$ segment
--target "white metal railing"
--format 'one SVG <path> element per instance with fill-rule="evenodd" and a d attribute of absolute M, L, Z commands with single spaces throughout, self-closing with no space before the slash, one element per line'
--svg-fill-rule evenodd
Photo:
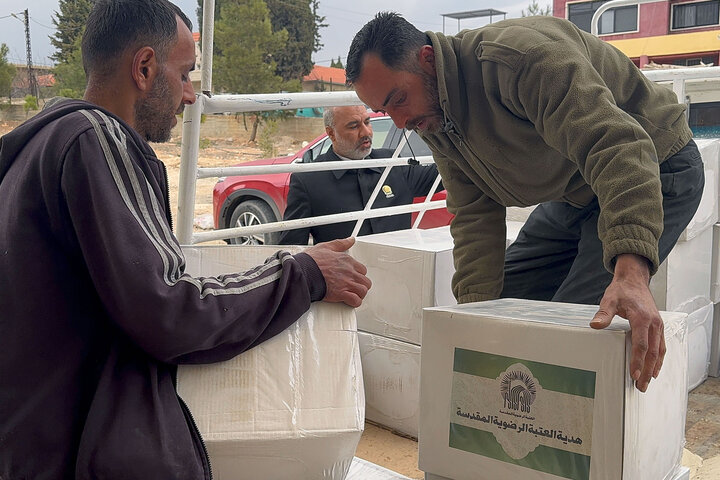
<path fill-rule="evenodd" d="M 251 112 L 324 106 L 363 105 L 354 91 L 342 92 L 315 92 L 257 95 L 224 95 L 210 96 L 204 93 L 198 95 L 195 104 L 186 107 L 183 117 L 183 123 L 177 218 L 177 236 L 181 244 L 193 244 L 201 242 L 245 236 L 352 220 L 357 221 L 353 235 L 357 234 L 365 219 L 420 211 L 413 227 L 416 228 L 425 211 L 445 207 L 445 200 L 431 201 L 431 197 L 440 182 L 439 176 L 425 202 L 401 206 L 370 209 L 381 188 L 390 168 L 416 162 L 427 165 L 434 163 L 432 156 L 361 160 L 350 162 L 323 162 L 319 164 L 298 164 L 204 168 L 198 166 L 200 121 L 202 113 Z M 232 175 L 245 175 L 367 168 L 386 167 L 363 211 L 299 220 L 274 222 L 261 225 L 229 228 L 211 232 L 193 232 L 193 222 L 196 187 L 198 178 L 215 178 Z M 404 147 L 402 142 L 396 150 L 396 154 Z"/>
<path fill-rule="evenodd" d="M 215 0 L 204 0 L 201 69 L 201 91 L 194 105 L 186 107 L 183 119 L 178 199 L 177 226 L 177 236 L 181 244 L 193 244 L 198 242 L 252 235 L 257 233 L 274 232 L 292 228 L 307 227 L 357 219 L 354 236 L 359 230 L 364 219 L 410 212 L 420 212 L 413 227 L 417 227 L 425 211 L 444 207 L 445 200 L 431 202 L 431 198 L 441 179 L 437 178 L 424 203 L 369 210 L 392 166 L 409 164 L 409 158 L 400 158 L 353 161 L 351 166 L 345 162 L 325 162 L 321 165 L 315 164 L 297 164 L 217 168 L 198 168 L 200 121 L 202 113 L 235 113 L 350 105 L 362 105 L 355 92 L 321 92 L 248 95 L 212 95 L 212 68 Z M 386 167 L 363 211 L 305 219 L 275 222 L 256 226 L 231 228 L 210 232 L 193 233 L 193 219 L 197 180 L 201 178 L 268 173 L 286 173 L 337 169 L 366 168 L 381 166 Z M 421 157 L 413 160 L 423 164 L 434 163 L 433 157 Z M 396 150 L 395 157 L 404 144 L 404 138 Z"/>
<path fill-rule="evenodd" d="M 417 228 L 425 211 L 445 207 L 445 201 L 432 201 L 431 197 L 441 180 L 438 176 L 424 203 L 377 209 L 369 209 L 382 185 L 382 176 L 364 210 L 306 219 L 275 222 L 261 225 L 230 228 L 216 231 L 192 233 L 197 179 L 235 175 L 249 175 L 271 173 L 288 173 L 304 171 L 335 170 L 354 168 L 385 167 L 384 176 L 393 166 L 408 165 L 409 157 L 353 161 L 351 165 L 346 162 L 324 162 L 320 164 L 298 164 L 209 168 L 198 168 L 200 130 L 200 118 L 203 113 L 246 112 L 351 105 L 362 105 L 355 92 L 324 92 L 236 95 L 212 95 L 212 53 L 215 0 L 204 0 L 203 41 L 201 71 L 201 91 L 194 105 L 186 107 L 183 119 L 180 175 L 178 198 L 177 236 L 181 244 L 187 244 L 245 236 L 347 221 L 357 221 L 353 235 L 357 234 L 364 219 L 411 212 L 420 212 L 412 228 Z M 720 67 L 706 67 L 643 71 L 648 78 L 657 82 L 672 82 L 673 88 L 680 102 L 686 102 L 685 85 L 686 80 L 707 79 L 720 79 Z M 658 0 L 613 0 L 602 5 L 594 14 L 591 23 L 591 32 L 597 35 L 597 23 L 604 12 L 611 8 L 625 5 L 650 3 Z M 434 163 L 431 156 L 415 158 L 421 164 Z"/>

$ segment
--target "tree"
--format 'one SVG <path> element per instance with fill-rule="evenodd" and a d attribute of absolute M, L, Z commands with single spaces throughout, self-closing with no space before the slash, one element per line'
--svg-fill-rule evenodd
<path fill-rule="evenodd" d="M 78 39 L 81 38 L 87 18 L 91 9 L 94 4 L 94 0 L 59 0 L 59 12 L 55 11 L 52 21 L 56 28 L 56 33 L 49 37 L 52 45 L 56 48 L 56 52 L 50 57 L 58 63 L 64 63 L 68 62 L 70 57 L 79 45 Z"/>
<path fill-rule="evenodd" d="M 321 42 L 321 36 L 319 32 L 319 28 L 324 28 L 328 26 L 328 24 L 323 23 L 325 20 L 325 16 L 321 16 L 317 14 L 319 4 L 319 0 L 311 0 L 311 9 L 313 14 L 314 20 L 316 27 L 315 33 L 314 40 L 313 52 L 317 52 L 324 46 Z"/>
<path fill-rule="evenodd" d="M 269 13 L 273 32 L 279 32 L 285 29 L 288 33 L 288 41 L 283 49 L 273 53 L 273 59 L 276 63 L 277 73 L 285 81 L 296 80 L 301 81 L 303 76 L 309 74 L 313 66 L 311 57 L 313 52 L 317 52 L 321 47 L 319 29 L 327 26 L 324 22 L 325 17 L 317 15 L 317 0 L 265 0 Z M 223 5 L 234 0 L 215 0 L 215 18 L 217 23 Z M 198 0 L 197 13 L 200 25 L 202 27 L 203 9 L 203 0 Z M 214 47 L 217 49 L 217 40 Z"/>
<path fill-rule="evenodd" d="M 315 41 L 315 37 L 318 28 L 314 21 L 314 17 L 309 0 L 265 0 L 269 11 L 273 32 L 286 30 L 288 34 L 288 41 L 284 49 L 277 52 L 274 59 L 277 64 L 277 73 L 285 82 L 294 79 L 300 80 L 311 71 L 313 66 L 312 57 Z"/>
<path fill-rule="evenodd" d="M 3 43 L 0 46 L 0 96 L 7 96 L 10 101 L 11 95 L 12 82 L 16 73 L 16 67 L 8 62 L 7 57 L 9 50 L 8 46 Z"/>
<path fill-rule="evenodd" d="M 521 17 L 538 16 L 544 16 L 551 15 L 551 9 L 550 5 L 546 5 L 545 7 L 541 8 L 536 0 L 532 0 L 528 7 L 527 12 L 524 10 L 521 11 Z"/>
<path fill-rule="evenodd" d="M 222 91 L 234 93 L 266 93 L 290 89 L 299 90 L 299 82 L 289 84 L 276 74 L 277 65 L 273 57 L 286 45 L 288 34 L 286 30 L 273 32 L 267 7 L 263 0 L 224 0 L 218 17 L 215 22 L 214 69 L 214 83 L 216 88 Z M 255 140 L 261 116 L 255 115 L 250 141 Z"/>
<path fill-rule="evenodd" d="M 338 68 L 343 69 L 344 67 L 340 57 L 339 55 L 337 61 L 333 60 L 331 60 L 331 65 L 329 65 L 333 68 Z"/>
<path fill-rule="evenodd" d="M 56 81 L 55 88 L 60 96 L 71 98 L 82 98 L 86 87 L 86 78 L 82 63 L 82 58 L 80 45 L 81 41 L 80 36 L 76 40 L 75 50 L 69 56 L 66 61 L 58 64 L 54 69 L 54 73 Z"/>

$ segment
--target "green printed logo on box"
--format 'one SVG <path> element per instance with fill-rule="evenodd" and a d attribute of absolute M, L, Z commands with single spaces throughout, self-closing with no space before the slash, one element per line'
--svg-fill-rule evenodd
<path fill-rule="evenodd" d="M 596 372 L 456 348 L 454 355 L 453 380 L 451 401 L 449 447 L 454 448 L 561 477 L 577 480 L 589 480 L 589 474 Z"/>

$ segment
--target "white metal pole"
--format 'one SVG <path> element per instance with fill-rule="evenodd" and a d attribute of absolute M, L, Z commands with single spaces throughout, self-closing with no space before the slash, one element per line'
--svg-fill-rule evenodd
<path fill-rule="evenodd" d="M 180 244 L 190 244 L 192 240 L 193 219 L 196 191 L 198 158 L 199 150 L 200 122 L 205 95 L 200 94 L 193 105 L 186 106 L 184 110 L 182 132 L 180 169 L 179 178 L 177 224 L 176 234 Z"/>
<path fill-rule="evenodd" d="M 432 197 L 436 191 L 439 184 L 441 180 L 439 173 L 438 173 L 431 188 L 428 193 L 425 199 L 422 203 L 426 204 L 430 202 Z M 417 216 L 415 221 L 412 226 L 412 228 L 418 228 L 421 221 L 424 215 L 428 210 L 420 210 Z"/>
<path fill-rule="evenodd" d="M 298 228 L 351 221 L 361 218 L 373 218 L 419 211 L 426 208 L 431 210 L 445 207 L 445 200 L 438 200 L 427 203 L 401 205 L 376 209 L 356 211 L 322 216 L 305 219 L 288 220 L 244 227 L 236 227 L 213 231 L 194 233 L 192 239 L 192 243 L 231 238 L 241 236 L 249 236 L 261 233 L 274 232 Z"/>
<path fill-rule="evenodd" d="M 203 0 L 203 21 L 202 44 L 201 67 L 201 92 L 210 97 L 212 90 L 212 78 L 213 56 L 214 26 L 214 18 L 215 0 Z"/>

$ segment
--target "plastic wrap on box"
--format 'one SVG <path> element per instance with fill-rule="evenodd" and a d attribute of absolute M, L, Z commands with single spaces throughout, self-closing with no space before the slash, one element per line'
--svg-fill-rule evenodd
<path fill-rule="evenodd" d="M 659 310 L 670 311 L 676 311 L 689 301 L 699 297 L 710 299 L 710 292 L 712 261 L 712 239 L 713 229 L 706 229 L 690 240 L 678 242 L 651 280 L 650 289 Z"/>
<path fill-rule="evenodd" d="M 711 257 L 712 261 L 711 272 L 711 285 L 710 300 L 715 303 L 720 302 L 720 224 L 714 224 L 712 230 L 713 230 L 712 239 L 712 253 Z"/>
<path fill-rule="evenodd" d="M 688 337 L 688 391 L 692 390 L 701 384 L 708 376 L 710 370 L 713 327 L 713 304 L 704 298 L 697 298 L 682 306 L 677 310 L 687 313 Z"/>
<path fill-rule="evenodd" d="M 366 404 L 365 416 L 368 420 L 417 439 L 419 419 L 420 359 L 420 346 L 361 331 L 358 334 L 364 381 Z"/>
<path fill-rule="evenodd" d="M 713 322 L 711 342 L 711 351 L 708 375 L 714 377 L 720 377 L 720 304 L 716 302 L 713 306 Z"/>
<path fill-rule="evenodd" d="M 688 391 L 677 385 L 687 385 L 687 325 L 684 313 L 663 313 L 667 350 L 662 370 L 644 395 L 634 388 L 627 370 L 630 352 L 630 331 L 628 322 L 618 317 L 603 331 L 588 327 L 598 307 L 511 299 L 424 310 L 421 358 L 421 385 L 419 447 L 419 466 L 423 471 L 456 480 L 492 480 L 509 478 L 611 480 L 671 480 L 680 472 Z"/>
<path fill-rule="evenodd" d="M 279 335 L 227 362 L 198 366 L 180 366 L 178 370 L 178 392 L 188 405 L 207 446 L 214 475 L 217 480 L 235 480 L 241 478 L 261 478 L 265 480 L 296 478 L 339 480 L 346 477 L 364 426 L 364 393 L 354 310 L 339 304 L 314 303 L 303 317 Z M 185 247 L 187 271 L 194 275 L 214 275 L 247 269 L 260 263 L 279 249 L 270 247 Z"/>
<path fill-rule="evenodd" d="M 448 226 L 428 230 L 410 229 L 358 237 L 351 251 L 352 255 L 368 268 L 368 276 L 374 285 L 357 311 L 358 325 L 361 330 L 416 344 L 420 344 L 420 331 L 423 306 L 450 305 L 457 303 L 451 291 L 451 281 L 454 270 L 452 255 L 453 242 Z"/>
<path fill-rule="evenodd" d="M 358 456 L 354 458 L 347 476 L 347 480 L 412 480 L 405 476 L 380 466 L 359 458 Z"/>
<path fill-rule="evenodd" d="M 680 237 L 680 241 L 686 241 L 692 239 L 700 233 L 709 228 L 720 220 L 718 213 L 718 204 L 720 200 L 718 187 L 720 167 L 720 139 L 696 139 L 695 141 L 701 154 L 704 165 L 705 181 L 704 188 L 700 203 L 695 214 Z"/>

